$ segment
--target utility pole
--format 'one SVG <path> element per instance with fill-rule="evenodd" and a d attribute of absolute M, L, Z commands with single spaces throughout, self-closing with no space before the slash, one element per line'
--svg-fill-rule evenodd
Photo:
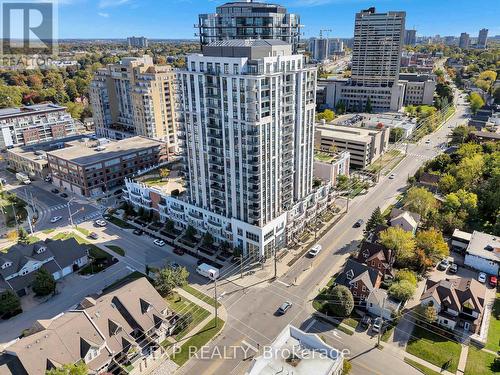
<path fill-rule="evenodd" d="M 241 254 L 240 257 L 240 278 L 243 278 L 243 254 Z"/>
<path fill-rule="evenodd" d="M 386 298 L 385 296 L 382 303 L 382 307 L 380 311 L 380 315 L 379 316 L 381 321 L 380 326 L 377 337 L 377 347 L 381 346 L 380 345 L 380 342 L 382 333 L 383 325 L 383 316 L 382 318 L 383 311 L 385 307 L 385 304 Z"/>
<path fill-rule="evenodd" d="M 274 279 L 278 278 L 277 277 L 277 260 L 276 251 L 277 253 L 276 248 L 276 244 L 274 244 Z"/>
<path fill-rule="evenodd" d="M 70 205 L 74 198 L 74 197 L 70 199 L 67 204 L 69 216 L 70 225 L 73 227 L 74 226 L 71 212 Z"/>
<path fill-rule="evenodd" d="M 217 289 L 217 278 L 215 273 L 211 272 L 211 275 L 214 281 L 214 300 L 215 318 L 215 325 L 217 328 L 218 322 L 218 308 Z"/>

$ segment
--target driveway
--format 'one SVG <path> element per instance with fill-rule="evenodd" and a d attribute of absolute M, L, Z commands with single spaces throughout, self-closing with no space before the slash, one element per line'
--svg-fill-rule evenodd
<path fill-rule="evenodd" d="M 85 297 L 91 294 L 97 293 L 107 286 L 108 286 L 132 272 L 123 262 L 118 262 L 102 272 L 98 274 L 88 277 L 81 276 L 77 274 L 73 274 L 68 276 L 58 284 L 58 289 L 60 293 L 42 303 L 34 305 L 28 310 L 11 319 L 0 322 L 0 349 L 6 343 L 18 337 L 24 329 L 30 328 L 36 320 L 43 319 L 49 319 L 71 308 L 79 303 Z"/>

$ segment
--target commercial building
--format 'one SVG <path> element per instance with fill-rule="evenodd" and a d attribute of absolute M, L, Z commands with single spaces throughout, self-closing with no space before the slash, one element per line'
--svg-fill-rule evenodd
<path fill-rule="evenodd" d="M 404 84 L 404 105 L 432 105 L 434 100 L 434 95 L 436 84 L 435 76 L 429 74 L 407 73 L 401 73 L 399 76 L 399 82 Z"/>
<path fill-rule="evenodd" d="M 404 44 L 410 46 L 415 46 L 416 44 L 416 30 L 414 29 L 406 29 L 404 35 Z"/>
<path fill-rule="evenodd" d="M 270 345 L 269 351 L 269 355 L 258 356 L 253 359 L 247 375 L 293 374 L 298 375 L 341 375 L 343 371 L 343 356 L 342 352 L 326 344 L 318 335 L 305 332 L 291 325 L 287 325 Z"/>
<path fill-rule="evenodd" d="M 459 47 L 463 49 L 468 49 L 470 46 L 470 37 L 468 33 L 462 32 L 459 39 Z"/>
<path fill-rule="evenodd" d="M 132 375 L 147 374 L 166 358 L 161 344 L 171 333 L 178 316 L 168 309 L 168 305 L 146 278 L 140 278 L 97 297 L 87 297 L 75 308 L 51 318 L 37 320 L 24 336 L 7 345 L 0 358 L 1 363 L 6 363 L 2 368 L 2 374 L 11 375 L 40 375 L 63 366 L 82 362 L 86 365 L 88 374 L 119 373 L 127 372 Z"/>
<path fill-rule="evenodd" d="M 0 109 L 0 149 L 4 149 L 24 145 L 31 145 L 77 134 L 78 123 L 71 116 L 67 111 L 65 107 L 54 104 L 36 104 L 38 105 L 25 106 L 18 108 L 10 108 Z"/>
<path fill-rule="evenodd" d="M 133 36 L 131 37 L 127 37 L 127 43 L 129 48 L 148 48 L 148 39 L 144 37 L 137 37 Z"/>
<path fill-rule="evenodd" d="M 177 126 L 174 109 L 175 105 L 175 74 L 170 66 L 164 66 L 154 65 L 150 56 L 144 56 L 140 58 L 132 57 L 124 58 L 119 64 L 111 64 L 104 68 L 97 71 L 91 83 L 89 93 L 94 117 L 97 136 L 115 139 L 121 139 L 137 135 L 153 138 L 165 142 L 168 152 L 173 153 L 177 151 Z"/>
<path fill-rule="evenodd" d="M 314 177 L 322 180 L 330 184 L 334 187 L 336 186 L 338 177 L 342 175 L 349 176 L 350 164 L 350 155 L 348 151 L 341 151 L 337 153 L 321 151 L 315 152 L 314 169 Z"/>
<path fill-rule="evenodd" d="M 216 8 L 216 13 L 206 14 L 200 14 L 197 27 L 201 45 L 207 45 L 213 42 L 234 39 L 275 39 L 284 41 L 292 45 L 294 52 L 297 50 L 300 39 L 300 17 L 296 14 L 288 13 L 286 7 L 274 4 L 251 1 L 241 1 L 229 2 Z"/>
<path fill-rule="evenodd" d="M 389 142 L 390 129 L 386 127 L 379 128 L 364 128 L 351 126 L 331 125 L 317 125 L 315 133 L 315 148 L 321 150 L 329 151 L 333 148 L 339 151 L 348 151 L 350 155 L 350 166 L 354 168 L 365 168 L 376 160 L 387 150 Z"/>
<path fill-rule="evenodd" d="M 117 141 L 100 140 L 96 141 L 85 139 L 65 143 L 64 148 L 47 152 L 48 168 L 52 178 L 52 183 L 56 186 L 84 196 L 98 196 L 122 184 L 124 179 L 131 176 L 141 170 L 159 165 L 165 158 L 166 153 L 162 142 L 139 136 Z"/>
<path fill-rule="evenodd" d="M 500 238 L 489 234 L 477 231 L 473 231 L 466 249 L 465 254 L 464 264 L 476 270 L 493 275 L 498 275 L 500 268 Z"/>
<path fill-rule="evenodd" d="M 356 14 L 354 34 L 354 44 L 352 50 L 352 74 L 350 80 L 333 80 L 329 82 L 331 89 L 335 94 L 330 97 L 335 100 L 330 104 L 334 108 L 339 102 L 343 103 L 347 110 L 362 112 L 371 107 L 371 111 L 397 111 L 403 106 L 404 86 L 398 82 L 405 27 L 405 12 L 398 12 L 376 13 L 375 7 L 371 7 Z"/>
<path fill-rule="evenodd" d="M 488 29 L 484 29 L 484 28 L 479 31 L 479 33 L 477 43 L 477 47 L 479 48 L 483 48 L 483 49 L 487 47 L 488 31 Z"/>
<path fill-rule="evenodd" d="M 274 249 L 279 249 L 286 245 L 287 224 L 294 224 L 288 220 L 288 213 L 294 211 L 289 218 L 322 210 L 326 207 L 330 187 L 326 185 L 313 190 L 314 135 L 316 68 L 304 65 L 304 55 L 292 54 L 292 45 L 276 40 L 226 40 L 205 46 L 202 54 L 188 55 L 187 70 L 179 73 L 180 115 L 182 122 L 181 144 L 186 183 L 186 195 L 179 198 L 160 194 L 158 206 L 153 208 L 163 222 L 171 218 L 180 229 L 192 225 L 201 232 L 210 231 L 217 242 L 228 241 L 248 256 L 269 256 Z M 127 181 L 128 200 L 137 206 L 152 209 L 149 203 L 155 191 L 141 184 Z"/>
<path fill-rule="evenodd" d="M 387 127 L 391 129 L 396 128 L 402 129 L 402 138 L 409 138 L 417 126 L 416 119 L 410 118 L 404 114 L 399 112 L 392 113 L 387 111 L 387 113 L 383 113 L 364 115 L 362 122 L 364 125 L 370 128 L 374 128 Z M 401 139 L 394 139 L 394 141 L 398 141 Z"/>
<path fill-rule="evenodd" d="M 29 177 L 42 179 L 48 176 L 49 173 L 47 157 L 45 151 L 33 151 L 31 148 L 18 147 L 7 150 L 7 162 L 10 168 L 18 172 L 25 172 Z"/>
<path fill-rule="evenodd" d="M 325 61 L 329 58 L 330 54 L 329 39 L 319 37 L 321 38 L 311 38 L 309 42 L 309 49 L 311 53 L 313 60 L 319 62 Z"/>

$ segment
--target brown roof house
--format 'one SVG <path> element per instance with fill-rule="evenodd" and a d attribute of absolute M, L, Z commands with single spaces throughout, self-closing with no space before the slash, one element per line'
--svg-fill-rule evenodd
<path fill-rule="evenodd" d="M 8 249 L 7 253 L 0 253 L 0 283 L 3 287 L 7 286 L 20 296 L 27 294 L 28 288 L 35 278 L 37 269 L 43 268 L 53 275 L 54 279 L 57 280 L 79 269 L 88 263 L 88 250 L 86 245 L 80 245 L 73 237 L 66 240 L 47 240 L 28 245 L 20 244 L 15 245 Z"/>
<path fill-rule="evenodd" d="M 378 270 L 383 276 L 394 277 L 392 270 L 395 259 L 394 252 L 382 245 L 377 243 L 363 242 L 358 254 L 357 258 L 358 262 L 363 263 L 373 268 Z"/>
<path fill-rule="evenodd" d="M 365 301 L 368 296 L 373 289 L 379 288 L 381 283 L 382 275 L 379 271 L 366 265 L 351 259 L 348 259 L 342 272 L 337 277 L 334 282 L 335 285 L 343 285 L 349 288 L 356 300 Z"/>
<path fill-rule="evenodd" d="M 423 172 L 419 178 L 418 182 L 420 186 L 427 188 L 429 191 L 433 192 L 437 192 L 440 179 L 440 175 L 432 173 L 427 172 Z"/>
<path fill-rule="evenodd" d="M 417 229 L 421 219 L 420 215 L 409 211 L 403 210 L 397 208 L 393 208 L 390 215 L 390 225 L 393 227 L 400 227 L 406 231 L 411 231 L 409 232 L 415 233 Z"/>
<path fill-rule="evenodd" d="M 82 361 L 87 365 L 90 374 L 99 374 L 103 372 L 119 373 L 120 368 L 127 368 L 129 374 L 139 374 L 150 370 L 152 362 L 162 357 L 163 351 L 160 344 L 171 332 L 172 326 L 170 320 L 172 314 L 168 311 L 166 303 L 146 278 L 141 278 L 112 291 L 95 298 L 89 297 L 85 298 L 77 309 L 66 312 L 52 319 L 37 321 L 32 328 L 29 335 L 15 342 L 4 350 L 3 359 L 13 367 L 22 368 L 23 372 L 17 372 L 30 375 L 41 375 L 53 368 Z"/>
<path fill-rule="evenodd" d="M 437 281 L 428 279 L 423 293 L 420 299 L 421 305 L 434 307 L 438 315 L 437 319 L 437 323 L 449 329 L 462 329 L 467 332 L 478 333 L 481 323 L 483 314 L 486 290 L 485 286 L 473 279 L 467 278 L 455 278 L 453 279 L 445 279 Z"/>

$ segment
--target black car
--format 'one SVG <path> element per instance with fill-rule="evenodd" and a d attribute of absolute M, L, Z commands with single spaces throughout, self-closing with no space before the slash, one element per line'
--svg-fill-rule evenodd
<path fill-rule="evenodd" d="M 356 221 L 353 226 L 354 228 L 358 228 L 362 226 L 364 223 L 365 222 L 361 219 L 360 219 Z"/>
<path fill-rule="evenodd" d="M 99 238 L 98 234 L 94 232 L 92 232 L 87 236 L 90 238 L 96 240 Z"/>
<path fill-rule="evenodd" d="M 140 229 L 134 229 L 133 232 L 133 234 L 138 235 L 142 235 L 143 233 L 144 232 Z"/>
<path fill-rule="evenodd" d="M 69 197 L 68 196 L 68 194 L 64 193 L 60 194 L 60 197 L 65 198 Z"/>
<path fill-rule="evenodd" d="M 59 190 L 54 188 L 54 189 L 51 190 L 52 193 L 57 194 L 59 193 Z"/>

